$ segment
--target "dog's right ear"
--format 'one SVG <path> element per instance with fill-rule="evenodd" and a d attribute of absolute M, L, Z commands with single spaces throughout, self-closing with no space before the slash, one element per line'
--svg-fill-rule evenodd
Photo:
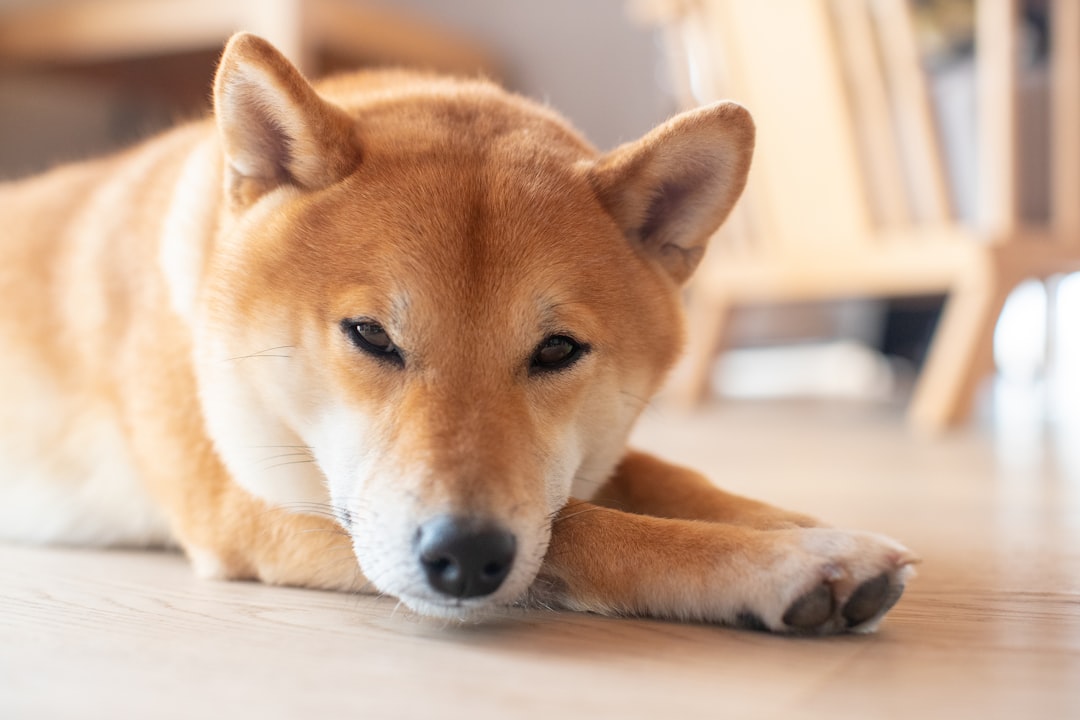
<path fill-rule="evenodd" d="M 297 69 L 269 42 L 252 34 L 238 33 L 227 43 L 216 74 L 214 89 L 215 114 L 228 165 L 228 181 L 231 198 L 240 206 L 247 206 L 275 187 L 290 184 L 306 189 L 316 189 L 330 185 L 351 173 L 359 162 L 360 152 L 354 121 L 344 110 L 320 97 Z"/>

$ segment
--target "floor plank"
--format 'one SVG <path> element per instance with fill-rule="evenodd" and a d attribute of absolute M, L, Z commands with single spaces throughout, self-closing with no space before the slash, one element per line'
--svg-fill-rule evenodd
<path fill-rule="evenodd" d="M 1080 718 L 1080 434 L 1060 423 L 989 423 L 938 441 L 911 436 L 896 408 L 838 403 L 726 403 L 689 418 L 662 410 L 649 410 L 635 438 L 637 444 L 704 469 L 726 487 L 815 514 L 835 523 L 890 533 L 923 555 L 918 577 L 877 635 L 819 640 L 790 639 L 708 626 L 509 610 L 479 626 L 416 619 L 389 599 L 196 580 L 180 555 L 0 546 L 0 718 L 236 717 L 491 718 L 607 717 L 636 718 Z"/>

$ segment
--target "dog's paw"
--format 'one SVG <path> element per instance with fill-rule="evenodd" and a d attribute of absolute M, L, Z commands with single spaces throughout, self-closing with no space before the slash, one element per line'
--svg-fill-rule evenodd
<path fill-rule="evenodd" d="M 736 619 L 736 625 L 793 634 L 822 635 L 848 632 L 865 633 L 874 631 L 884 616 L 900 598 L 907 582 L 915 574 L 911 565 L 919 560 L 913 553 L 898 543 L 881 535 L 822 528 L 805 528 L 775 533 L 780 556 L 765 572 L 769 577 L 758 585 L 760 595 Z"/>

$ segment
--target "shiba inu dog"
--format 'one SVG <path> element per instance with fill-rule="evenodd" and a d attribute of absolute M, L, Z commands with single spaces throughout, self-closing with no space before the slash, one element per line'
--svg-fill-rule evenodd
<path fill-rule="evenodd" d="M 677 356 L 683 338 L 678 294 L 743 188 L 755 140 L 751 117 L 736 103 L 719 103 L 677 116 L 637 141 L 600 155 L 553 112 L 485 83 L 390 72 L 346 75 L 312 87 L 267 41 L 242 33 L 228 42 L 214 83 L 215 120 L 183 126 L 127 152 L 0 187 L 0 396 L 0 537 L 21 542 L 147 545 L 179 543 L 202 576 L 388 593 L 422 614 L 464 619 L 495 605 L 530 602 L 579 610 L 747 625 L 778 632 L 817 634 L 872 630 L 900 595 L 914 558 L 903 546 L 877 535 L 826 528 L 812 519 L 722 492 L 696 473 L 625 448 L 630 426 Z"/>

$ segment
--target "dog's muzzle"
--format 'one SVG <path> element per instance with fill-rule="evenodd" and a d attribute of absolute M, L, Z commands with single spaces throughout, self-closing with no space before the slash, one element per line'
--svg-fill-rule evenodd
<path fill-rule="evenodd" d="M 441 516 L 424 523 L 418 530 L 416 545 L 417 556 L 431 588 L 443 595 L 460 599 L 489 595 L 498 589 L 512 569 L 516 552 L 516 539 L 514 535 L 493 522 L 452 516 Z"/>

